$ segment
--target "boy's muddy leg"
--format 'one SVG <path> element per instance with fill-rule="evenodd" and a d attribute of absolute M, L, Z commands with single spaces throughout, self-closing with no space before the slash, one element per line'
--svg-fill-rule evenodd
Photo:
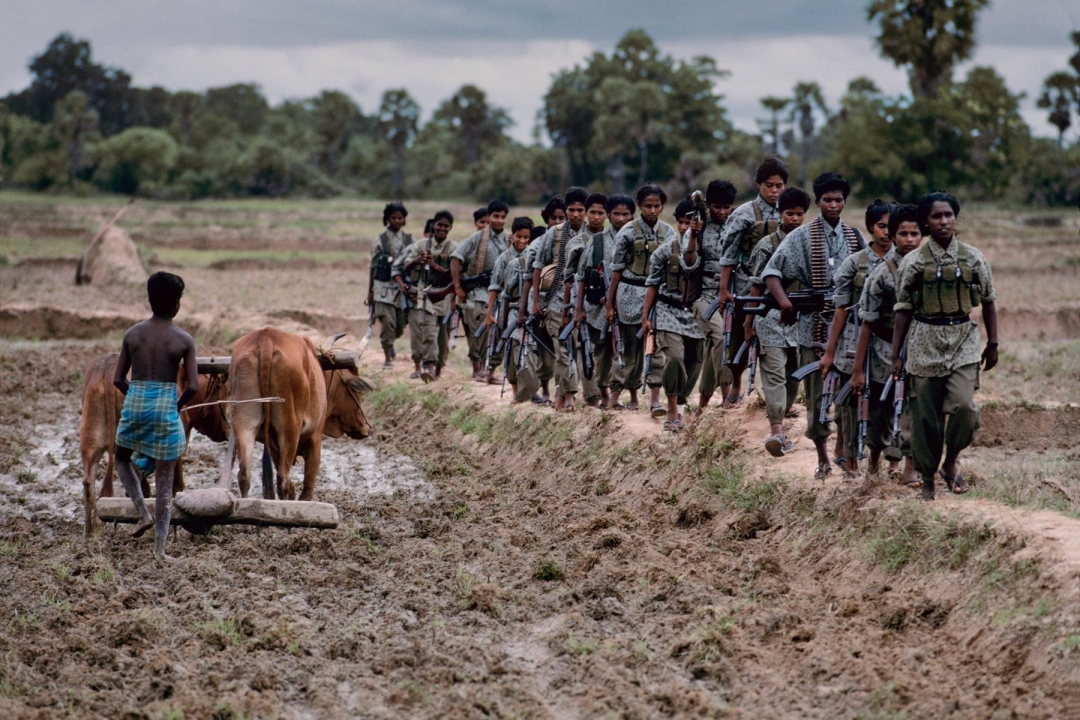
<path fill-rule="evenodd" d="M 165 551 L 167 537 L 170 525 L 173 488 L 173 479 L 176 467 L 176 461 L 157 461 L 155 472 L 155 482 L 156 492 L 154 522 L 155 534 L 154 557 L 160 560 L 172 560 Z"/>
<path fill-rule="evenodd" d="M 139 537 L 143 534 L 153 525 L 153 521 L 146 507 L 139 477 L 131 461 L 132 450 L 117 445 L 115 459 L 115 464 L 117 473 L 126 492 L 139 514 L 140 518 L 132 532 L 132 537 Z"/>

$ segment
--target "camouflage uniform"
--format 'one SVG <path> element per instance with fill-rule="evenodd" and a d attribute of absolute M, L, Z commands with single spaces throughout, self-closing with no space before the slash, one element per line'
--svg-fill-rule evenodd
<path fill-rule="evenodd" d="M 400 290 L 392 278 L 392 266 L 413 241 L 411 235 L 401 232 L 393 233 L 387 229 L 372 243 L 372 266 L 385 254 L 389 262 L 390 279 L 380 280 L 372 276 L 371 287 L 374 306 L 374 318 L 380 322 L 380 331 L 379 338 L 381 347 L 385 350 L 392 350 L 396 339 L 401 338 L 408 323 L 407 311 L 401 308 L 401 302 L 394 303 Z"/>
<path fill-rule="evenodd" d="M 424 277 L 424 267 L 417 263 L 407 275 L 403 268 L 427 250 L 432 253 L 435 263 L 447 269 L 456 243 L 448 239 L 439 244 L 432 237 L 409 245 L 405 253 L 393 264 L 393 277 L 401 276 L 409 285 L 420 288 L 418 302 L 408 312 L 412 358 L 414 362 L 420 362 L 440 368 L 446 363 L 439 324 L 444 315 L 449 311 L 450 301 L 449 296 L 436 303 L 431 302 L 422 291 L 426 287 Z M 430 284 L 433 278 L 428 277 L 426 282 Z"/>
<path fill-rule="evenodd" d="M 538 239 L 533 258 L 533 270 L 541 270 L 549 265 L 558 263 L 560 254 L 564 256 L 561 280 L 546 291 L 540 290 L 541 303 L 547 305 L 544 309 L 544 327 L 554 343 L 555 358 L 554 373 L 557 394 L 576 393 L 578 389 L 578 372 L 570 374 L 570 357 L 563 343 L 558 342 L 558 337 L 562 328 L 562 295 L 564 282 L 573 282 L 574 267 L 570 265 L 568 258 L 572 241 L 580 232 L 564 223 L 552 227 Z M 565 249 L 556 244 L 566 242 Z"/>
<path fill-rule="evenodd" d="M 679 398 L 679 403 L 684 405 L 699 371 L 705 334 L 694 316 L 692 306 L 682 306 L 682 287 L 686 274 L 698 269 L 702 261 L 701 255 L 697 253 L 695 262 L 691 266 L 686 265 L 682 244 L 677 241 L 663 243 L 650 257 L 650 272 L 645 285 L 658 287 L 655 318 L 653 328 L 656 334 L 656 347 L 662 355 L 662 385 L 666 396 Z M 654 357 L 653 364 L 659 360 Z"/>
<path fill-rule="evenodd" d="M 643 262 L 635 255 L 634 247 L 639 238 L 654 251 L 661 244 L 677 237 L 676 231 L 664 221 L 658 219 L 655 228 L 651 228 L 639 217 L 626 224 L 619 232 L 616 237 L 612 266 L 612 272 L 621 271 L 622 279 L 616 291 L 616 309 L 624 346 L 624 369 L 616 368 L 613 373 L 610 390 L 617 392 L 627 388 L 637 389 L 640 385 L 644 368 L 644 342 L 638 337 L 645 296 L 645 284 L 650 266 L 651 252 L 647 253 Z M 663 384 L 661 370 L 663 363 L 657 354 L 653 361 L 650 375 L 646 380 L 648 387 L 659 387 Z M 635 272 L 634 266 L 640 267 L 641 273 Z"/>
<path fill-rule="evenodd" d="M 979 386 L 979 365 L 982 353 L 980 332 L 975 322 L 961 321 L 971 309 L 996 299 L 990 266 L 978 250 L 954 238 L 945 250 L 933 239 L 925 240 L 921 247 L 905 256 L 899 267 L 895 311 L 913 311 L 914 318 L 907 337 L 907 369 L 910 379 L 907 387 L 912 416 L 912 453 L 915 468 L 925 480 L 934 478 L 945 446 L 954 456 L 970 445 L 979 426 L 979 410 L 974 401 L 974 392 Z M 945 318 L 954 324 L 936 324 Z"/>
<path fill-rule="evenodd" d="M 758 339 L 760 388 L 766 404 L 766 413 L 770 425 L 782 425 L 783 419 L 794 403 L 798 389 L 798 381 L 791 376 L 798 367 L 798 347 L 795 335 L 795 326 L 786 326 L 781 323 L 779 310 L 771 310 L 767 315 L 755 317 L 754 328 Z M 758 242 L 751 254 L 751 285 L 764 288 L 765 283 L 761 276 L 774 252 L 786 235 L 781 228 Z"/>
<path fill-rule="evenodd" d="M 518 314 L 517 309 L 523 278 L 522 274 L 525 268 L 523 253 L 519 253 L 511 244 L 496 260 L 488 292 L 496 292 L 499 301 L 508 307 L 506 314 L 506 328 L 516 325 Z M 511 354 L 505 379 L 512 384 L 517 385 L 517 361 L 519 356 L 520 342 L 517 334 L 504 344 L 503 352 Z"/>
<path fill-rule="evenodd" d="M 616 362 L 614 340 L 610 332 L 602 339 L 606 329 L 606 305 L 602 303 L 592 303 L 587 296 L 583 300 L 587 329 L 593 349 L 594 371 L 591 380 L 582 376 L 583 389 L 586 400 L 590 401 L 601 397 L 601 391 L 611 385 L 612 368 Z M 605 286 L 610 283 L 615 247 L 615 231 L 610 227 L 595 235 L 588 230 L 580 236 L 582 243 L 572 245 L 570 259 L 576 269 L 575 283 L 587 283 L 590 270 L 596 270 L 594 252 L 601 245 L 602 271 L 605 277 Z"/>
<path fill-rule="evenodd" d="M 722 270 L 721 261 L 723 252 L 722 237 L 726 223 L 718 224 L 709 217 L 704 228 L 698 249 L 703 265 L 702 292 L 692 309 L 705 337 L 702 352 L 702 361 L 700 365 L 700 392 L 702 396 L 712 396 L 718 386 L 723 387 L 731 384 L 732 374 L 723 357 L 723 316 L 721 312 L 715 312 L 707 323 L 703 317 L 709 305 L 718 297 L 719 283 L 716 277 Z M 683 236 L 683 247 L 689 240 L 689 231 Z"/>
<path fill-rule="evenodd" d="M 508 244 L 505 231 L 498 233 L 485 229 L 474 233 L 457 245 L 451 257 L 461 261 L 460 278 L 493 270 L 497 259 L 506 249 Z M 487 330 L 483 331 L 478 338 L 473 336 L 476 330 L 486 322 L 487 289 L 481 286 L 468 291 L 467 299 L 462 307 L 470 361 L 482 362 L 486 359 L 487 349 Z M 483 261 L 483 267 L 472 267 L 477 262 L 483 235 L 488 235 L 488 244 Z M 492 363 L 501 362 L 501 357 L 492 356 Z"/>

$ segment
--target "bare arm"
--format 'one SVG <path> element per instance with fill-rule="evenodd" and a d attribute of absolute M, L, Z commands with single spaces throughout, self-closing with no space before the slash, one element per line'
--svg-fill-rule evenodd
<path fill-rule="evenodd" d="M 822 369 L 822 376 L 828 373 L 834 363 L 837 344 L 846 324 L 848 312 L 848 308 L 837 308 L 832 321 L 825 351 L 821 358 L 820 365 Z"/>
<path fill-rule="evenodd" d="M 852 386 L 852 391 L 857 394 L 860 394 L 865 383 L 869 382 L 869 378 L 865 378 L 863 371 L 872 336 L 871 322 L 863 322 L 860 327 L 856 350 L 856 354 L 851 382 Z"/>
<path fill-rule="evenodd" d="M 131 367 L 131 359 L 126 337 L 123 342 L 117 363 L 114 373 L 113 384 L 121 393 L 126 395 L 129 384 L 127 378 L 128 373 Z"/>
<path fill-rule="evenodd" d="M 732 301 L 732 296 L 730 291 L 731 279 L 734 267 L 729 265 L 726 265 L 721 268 L 721 277 L 719 283 L 719 291 L 720 301 L 725 304 Z"/>
<path fill-rule="evenodd" d="M 650 285 L 646 289 L 642 318 L 642 322 L 641 326 L 643 331 L 643 337 L 647 337 L 654 332 L 650 321 L 652 308 L 656 301 L 658 293 L 658 286 Z"/>
<path fill-rule="evenodd" d="M 618 286 L 621 281 L 622 271 L 620 270 L 613 271 L 611 280 L 607 295 L 606 304 L 607 308 L 606 319 L 609 324 L 614 321 L 616 306 L 616 294 Z"/>
<path fill-rule="evenodd" d="M 577 282 L 577 292 L 575 300 L 574 316 L 576 322 L 581 323 L 585 321 L 586 317 L 584 307 L 585 281 Z"/>
<path fill-rule="evenodd" d="M 539 290 L 541 283 L 541 269 L 536 268 L 533 272 L 532 276 L 530 289 L 533 297 L 533 304 L 539 313 L 542 308 L 540 298 Z"/>
<path fill-rule="evenodd" d="M 177 408 L 179 409 L 190 402 L 198 392 L 199 384 L 199 379 L 196 355 L 196 347 L 192 338 L 188 337 L 183 361 L 186 377 L 186 387 L 177 402 Z"/>
<path fill-rule="evenodd" d="M 467 295 L 461 285 L 461 260 L 451 256 L 450 263 L 450 271 L 453 283 L 455 287 L 455 293 L 459 301 L 463 302 L 467 299 Z"/>
<path fill-rule="evenodd" d="M 996 304 L 994 301 L 983 303 L 982 308 L 983 319 L 987 335 L 988 344 L 983 353 L 982 358 L 984 362 L 983 370 L 988 371 L 995 367 L 998 361 L 998 334 Z"/>
<path fill-rule="evenodd" d="M 497 299 L 497 291 L 493 290 L 488 290 L 488 299 L 486 309 L 486 323 L 489 327 L 497 323 L 494 313 L 494 309 Z"/>
<path fill-rule="evenodd" d="M 797 320 L 797 316 L 794 311 L 792 304 L 785 291 L 781 280 L 779 276 L 770 275 L 765 278 L 766 287 L 771 295 L 776 299 L 780 309 L 782 323 L 786 325 L 793 325 Z"/>
<path fill-rule="evenodd" d="M 894 375 L 899 375 L 903 368 L 903 364 L 900 355 L 908 334 L 913 317 L 912 310 L 896 310 L 892 347 L 892 367 Z"/>

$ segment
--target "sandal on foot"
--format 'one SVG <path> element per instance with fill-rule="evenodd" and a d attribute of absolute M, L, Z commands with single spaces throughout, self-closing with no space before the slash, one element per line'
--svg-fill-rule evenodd
<path fill-rule="evenodd" d="M 765 449 L 774 457 L 782 457 L 784 454 L 783 444 L 784 438 L 779 435 L 772 435 L 765 440 Z"/>
<path fill-rule="evenodd" d="M 385 361 L 382 367 L 383 370 L 392 370 L 393 368 L 393 363 L 390 361 Z"/>
<path fill-rule="evenodd" d="M 420 379 L 426 384 L 433 382 L 435 378 L 431 370 L 426 368 L 420 372 Z"/>
<path fill-rule="evenodd" d="M 839 468 L 846 471 L 848 464 L 848 458 L 844 457 L 833 457 L 833 463 Z"/>
<path fill-rule="evenodd" d="M 815 470 L 814 479 L 824 481 L 827 476 L 831 474 L 832 470 L 832 466 L 826 463 L 824 464 L 819 464 Z"/>
<path fill-rule="evenodd" d="M 650 409 L 650 413 L 653 418 L 657 418 L 666 417 L 667 411 L 663 406 L 659 405 L 652 405 Z"/>
<path fill-rule="evenodd" d="M 940 476 L 944 479 L 949 490 L 955 494 L 963 494 L 969 491 L 970 488 L 965 479 L 963 473 L 958 473 L 954 476 L 949 475 L 943 470 L 939 470 Z"/>
<path fill-rule="evenodd" d="M 610 405 L 607 409 L 615 411 L 623 411 L 627 409 L 625 405 L 620 402 L 615 402 Z"/>
<path fill-rule="evenodd" d="M 680 420 L 665 420 L 663 424 L 663 431 L 668 432 L 677 432 L 683 429 L 683 426 Z"/>
<path fill-rule="evenodd" d="M 784 417 L 787 419 L 793 419 L 797 418 L 801 416 L 801 411 L 794 409 L 790 409 L 786 411 Z"/>
<path fill-rule="evenodd" d="M 924 484 L 920 493 L 919 499 L 923 501 L 935 501 L 935 492 L 933 487 L 928 487 Z"/>
<path fill-rule="evenodd" d="M 626 407 L 627 410 L 631 412 L 636 412 L 640 409 L 639 403 L 635 402 L 630 402 Z"/>
<path fill-rule="evenodd" d="M 794 448 L 795 443 L 791 440 L 784 436 L 783 437 L 782 454 L 785 455 L 792 451 Z"/>
<path fill-rule="evenodd" d="M 416 370 L 418 371 L 415 371 L 409 375 L 409 379 L 420 379 L 422 374 L 420 370 Z"/>

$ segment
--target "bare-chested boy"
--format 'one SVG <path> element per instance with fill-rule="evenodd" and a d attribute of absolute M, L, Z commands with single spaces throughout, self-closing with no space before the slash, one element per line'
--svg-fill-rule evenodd
<path fill-rule="evenodd" d="M 199 388 L 195 343 L 191 336 L 172 322 L 179 309 L 185 283 L 178 275 L 158 271 L 148 279 L 147 288 L 153 317 L 133 326 L 125 333 L 114 376 L 114 385 L 126 396 L 116 435 L 115 459 L 118 474 L 140 517 L 132 535 L 138 537 L 153 525 L 155 529 L 154 556 L 161 561 L 170 559 L 165 552 L 165 543 L 170 524 L 174 475 L 177 461 L 187 446 L 179 410 L 193 398 Z M 155 517 L 151 519 L 132 460 L 135 452 L 152 459 L 155 465 Z M 177 378 L 181 362 L 185 367 L 186 389 L 177 399 Z M 127 374 L 130 369 L 132 378 L 129 384 Z"/>

